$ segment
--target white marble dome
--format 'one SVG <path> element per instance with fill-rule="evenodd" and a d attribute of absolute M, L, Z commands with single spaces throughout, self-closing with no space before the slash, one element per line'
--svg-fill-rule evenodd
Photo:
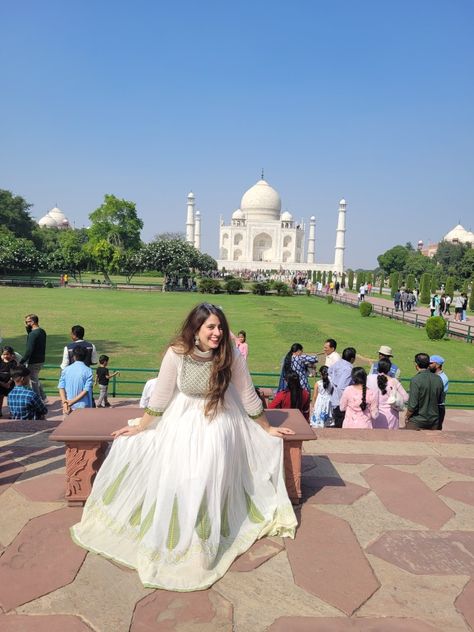
<path fill-rule="evenodd" d="M 38 222 L 38 225 L 44 227 L 51 228 L 55 228 L 58 226 L 57 225 L 54 219 L 48 214 L 47 214 L 41 218 Z"/>
<path fill-rule="evenodd" d="M 291 213 L 287 211 L 284 211 L 281 215 L 281 220 L 284 221 L 293 221 L 293 217 Z"/>
<path fill-rule="evenodd" d="M 474 243 L 474 233 L 465 229 L 460 223 L 450 231 L 442 238 L 446 241 L 464 243 Z"/>
<path fill-rule="evenodd" d="M 245 217 L 241 209 L 236 209 L 232 215 L 232 219 L 237 219 L 241 220 L 246 218 Z"/>
<path fill-rule="evenodd" d="M 55 207 L 38 220 L 38 225 L 43 227 L 64 229 L 70 227 L 70 222 L 62 211 L 57 207 Z"/>
<path fill-rule="evenodd" d="M 240 209 L 245 215 L 247 219 L 266 221 L 271 221 L 280 220 L 281 206 L 281 200 L 280 196 L 276 190 L 268 184 L 269 183 L 262 179 L 245 192 L 241 200 Z"/>

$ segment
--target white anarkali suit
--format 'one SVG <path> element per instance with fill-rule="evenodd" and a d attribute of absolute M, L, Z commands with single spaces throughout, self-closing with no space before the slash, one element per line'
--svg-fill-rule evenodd
<path fill-rule="evenodd" d="M 237 351 L 234 356 L 231 382 L 225 396 L 225 405 L 211 421 L 204 416 L 204 406 L 212 362 L 212 352 L 204 353 L 197 350 L 191 355 L 178 354 L 171 348 L 166 352 L 147 413 L 157 416 L 157 421 L 137 435 L 116 438 L 95 480 L 91 494 L 85 505 L 82 520 L 71 528 L 72 537 L 79 545 L 137 570 L 144 586 L 179 591 L 193 591 L 207 588 L 223 576 L 235 558 L 244 552 L 259 538 L 269 535 L 293 537 L 297 521 L 287 494 L 283 474 L 283 440 L 268 434 L 253 418 L 261 414 L 262 406 L 256 394 L 244 359 Z"/>

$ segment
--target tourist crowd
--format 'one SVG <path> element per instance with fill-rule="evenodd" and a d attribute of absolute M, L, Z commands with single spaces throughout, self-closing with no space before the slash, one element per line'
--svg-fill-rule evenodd
<path fill-rule="evenodd" d="M 439 355 L 417 354 L 414 359 L 416 374 L 410 381 L 409 396 L 399 380 L 400 370 L 393 360 L 393 352 L 389 346 L 381 345 L 378 360 L 372 364 L 368 372 L 362 366 L 356 366 L 356 348 L 346 347 L 340 356 L 337 350 L 337 342 L 331 338 L 325 341 L 322 352 L 318 354 L 306 354 L 301 343 L 294 343 L 284 358 L 277 392 L 269 404 L 270 408 L 299 408 L 312 427 L 375 428 L 399 429 L 399 413 L 406 408 L 405 427 L 415 429 L 442 429 L 445 412 L 445 399 L 448 388 L 448 379 L 443 369 L 445 360 Z M 7 396 L 11 419 L 42 419 L 47 412 L 46 399 L 39 377 L 45 358 L 47 336 L 36 314 L 30 314 L 25 317 L 27 337 L 24 355 L 17 354 L 11 346 L 3 346 L 0 361 L 0 416 L 4 398 Z M 108 370 L 109 357 L 105 354 L 98 356 L 95 345 L 85 339 L 85 329 L 80 325 L 73 325 L 70 333 L 71 341 L 64 347 L 58 388 L 63 412 L 66 416 L 74 409 L 92 407 L 108 407 L 108 382 L 119 373 Z M 242 330 L 231 337 L 239 353 L 247 360 L 249 349 L 246 332 Z M 145 384 L 140 404 L 145 408 L 156 381 L 156 377 Z M 315 376 L 319 355 L 325 360 L 315 382 L 312 398 L 310 379 Z M 93 397 L 94 381 L 99 387 L 100 394 L 96 404 Z M 91 366 L 98 363 L 95 378 Z M 303 282 L 303 278 L 294 277 L 295 282 Z"/>

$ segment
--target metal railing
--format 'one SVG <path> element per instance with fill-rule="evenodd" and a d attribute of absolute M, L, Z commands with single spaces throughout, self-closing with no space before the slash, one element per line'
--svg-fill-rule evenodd
<path fill-rule="evenodd" d="M 373 313 L 385 317 L 419 327 L 424 327 L 427 321 L 430 316 L 419 313 L 413 310 L 397 310 L 391 306 L 379 305 L 370 301 L 373 309 Z M 463 339 L 470 344 L 474 341 L 474 327 L 463 322 L 446 320 L 447 326 L 446 335 Z M 350 306 L 354 308 L 358 308 L 360 303 L 357 296 L 347 293 L 343 296 L 332 293 L 333 301 L 341 304 Z M 328 293 L 315 291 L 313 294 L 319 298 L 327 299 Z"/>
<path fill-rule="evenodd" d="M 121 376 L 115 376 L 111 379 L 109 387 L 109 396 L 114 397 L 123 397 L 140 398 L 145 382 L 149 379 L 157 376 L 159 369 L 147 368 L 113 367 L 108 369 L 112 372 L 117 370 L 121 372 Z M 463 380 L 451 379 L 449 383 L 449 389 L 446 399 L 446 408 L 474 409 L 474 380 Z M 60 372 L 60 366 L 45 364 L 40 378 L 47 394 L 58 394 L 57 385 Z M 279 380 L 279 373 L 269 372 L 251 372 L 255 387 L 277 389 Z M 124 379 L 123 373 L 135 375 L 143 375 L 143 379 Z M 408 388 L 410 382 L 410 378 L 399 378 Z M 44 383 L 53 383 L 49 389 Z M 51 375 L 56 370 L 55 377 Z M 459 397 L 463 398 L 460 402 Z"/>

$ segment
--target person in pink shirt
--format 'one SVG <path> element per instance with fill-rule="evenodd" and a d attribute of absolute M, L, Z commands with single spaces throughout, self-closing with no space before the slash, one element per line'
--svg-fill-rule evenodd
<path fill-rule="evenodd" d="M 339 406 L 341 411 L 345 411 L 345 416 L 342 428 L 373 428 L 373 421 L 378 417 L 378 393 L 367 388 L 367 375 L 365 369 L 361 367 L 354 367 L 352 370 L 352 380 L 353 384 L 345 388 L 341 398 Z"/>
<path fill-rule="evenodd" d="M 239 331 L 236 338 L 235 339 L 236 346 L 239 351 L 244 358 L 247 359 L 248 355 L 248 345 L 246 342 L 246 333 L 244 330 L 240 330 L 242 331 Z"/>
<path fill-rule="evenodd" d="M 399 429 L 399 411 L 394 408 L 388 401 L 393 392 L 397 391 L 401 398 L 406 404 L 408 400 L 408 394 L 400 382 L 395 378 L 388 376 L 391 368 L 391 363 L 389 359 L 383 358 L 378 361 L 378 374 L 370 374 L 367 379 L 367 385 L 370 390 L 378 392 L 378 404 L 379 412 L 373 423 L 373 428 Z"/>

